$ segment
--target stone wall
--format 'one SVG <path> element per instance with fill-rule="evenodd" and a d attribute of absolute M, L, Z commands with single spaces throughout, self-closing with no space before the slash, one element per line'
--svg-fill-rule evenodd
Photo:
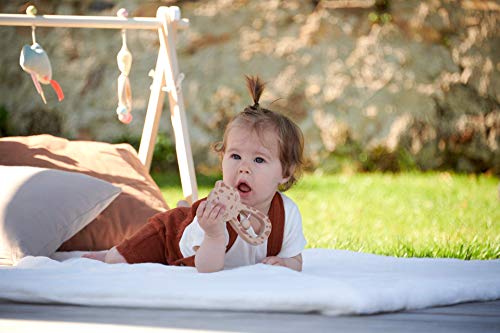
<path fill-rule="evenodd" d="M 268 84 L 262 103 L 270 108 L 285 113 L 299 123 L 306 136 L 306 151 L 309 165 L 327 171 L 338 171 L 345 167 L 364 170 L 451 169 L 463 172 L 492 172 L 500 175 L 500 38 L 499 31 L 500 5 L 494 1 L 415 0 L 385 1 L 237 1 L 233 0 L 144 2 L 131 1 L 34 1 L 42 14 L 114 15 L 119 7 L 126 7 L 133 16 L 154 16 L 158 5 L 179 5 L 183 16 L 190 19 L 190 29 L 179 33 L 179 68 L 185 75 L 183 88 L 196 164 L 201 169 L 217 165 L 217 157 L 208 150 L 210 143 L 219 140 L 227 120 L 251 101 L 242 78 L 244 74 L 260 74 Z M 134 57 L 131 74 L 135 120 L 130 126 L 122 125 L 116 118 L 116 80 L 119 74 L 115 57 L 121 46 L 120 31 L 110 30 L 37 28 L 37 39 L 51 57 L 55 79 L 61 83 L 67 97 L 61 104 L 46 87 L 49 103 L 44 106 L 27 75 L 19 68 L 18 59 L 21 45 L 31 43 L 31 29 L 24 27 L 0 27 L 2 53 L 0 57 L 0 107 L 8 113 L 10 133 L 50 132 L 74 138 L 86 138 L 109 141 L 140 136 L 151 83 L 148 73 L 155 65 L 158 43 L 156 33 L 149 31 L 132 31 L 128 33 L 128 45 Z M 24 1 L 11 1 L 0 5 L 0 12 L 22 12 Z M 170 133 L 167 105 L 161 131 Z"/>

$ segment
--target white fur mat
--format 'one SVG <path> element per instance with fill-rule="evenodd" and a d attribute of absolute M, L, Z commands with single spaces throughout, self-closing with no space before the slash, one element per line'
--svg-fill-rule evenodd
<path fill-rule="evenodd" d="M 192 309 L 298 312 L 317 312 L 328 315 L 353 314 L 368 314 L 413 309 L 471 301 L 483 301 L 500 299 L 500 260 L 480 261 L 465 261 L 453 259 L 426 259 L 389 257 L 345 251 L 321 249 L 309 249 L 304 252 L 304 267 L 301 273 L 280 267 L 269 266 L 261 264 L 208 274 L 198 274 L 194 268 L 165 266 L 157 264 L 111 265 L 88 259 L 72 258 L 60 262 L 46 257 L 27 257 L 21 260 L 16 267 L 0 267 L 0 299 L 20 302 L 73 304 L 99 306 Z M 61 261 L 66 258 L 61 254 L 54 257 Z"/>

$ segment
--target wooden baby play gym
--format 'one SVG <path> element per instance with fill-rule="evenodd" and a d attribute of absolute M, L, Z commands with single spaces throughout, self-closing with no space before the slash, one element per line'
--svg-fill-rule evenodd
<path fill-rule="evenodd" d="M 141 162 L 149 169 L 150 167 L 164 101 L 165 93 L 168 94 L 169 106 L 175 142 L 176 151 L 184 197 L 190 202 L 198 200 L 198 193 L 195 173 L 187 125 L 181 84 L 184 77 L 183 73 L 179 71 L 176 50 L 177 30 L 189 27 L 189 20 L 181 18 L 180 8 L 174 6 L 158 8 L 156 17 L 138 17 L 128 18 L 125 10 L 121 9 L 116 17 L 108 16 L 46 15 L 36 15 L 36 9 L 31 5 L 27 10 L 27 14 L 0 14 L 0 26 L 22 26 L 31 27 L 33 43 L 30 48 L 27 44 L 21 52 L 20 63 L 21 67 L 31 75 L 37 91 L 46 103 L 44 94 L 39 82 L 52 85 L 60 101 L 64 96 L 62 90 L 56 81 L 51 79 L 51 69 L 47 54 L 36 41 L 35 32 L 36 27 L 92 28 L 99 29 L 122 29 L 123 46 L 116 57 L 121 74 L 118 79 L 118 104 L 117 113 L 121 122 L 128 123 L 131 119 L 131 93 L 128 78 L 132 57 L 127 48 L 126 39 L 126 30 L 145 29 L 158 31 L 158 38 L 160 44 L 153 79 L 138 155 Z"/>

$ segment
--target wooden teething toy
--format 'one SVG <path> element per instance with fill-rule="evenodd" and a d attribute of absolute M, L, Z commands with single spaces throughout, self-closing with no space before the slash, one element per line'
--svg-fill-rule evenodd
<path fill-rule="evenodd" d="M 207 203 L 214 202 L 219 202 L 224 204 L 226 208 L 223 218 L 224 222 L 229 222 L 232 227 L 238 234 L 242 238 L 251 245 L 258 245 L 263 243 L 270 235 L 272 226 L 268 216 L 257 210 L 242 203 L 241 203 L 239 194 L 237 190 L 228 186 L 221 181 L 217 181 L 214 188 L 209 195 L 207 199 Z M 250 231 L 251 219 L 257 221 L 260 225 L 260 229 L 258 234 Z M 238 221 L 238 216 L 243 215 L 242 219 Z"/>

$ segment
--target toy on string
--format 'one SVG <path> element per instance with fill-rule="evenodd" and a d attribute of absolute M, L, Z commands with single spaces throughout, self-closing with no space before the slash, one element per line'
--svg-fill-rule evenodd
<path fill-rule="evenodd" d="M 132 62 L 132 55 L 127 48 L 126 37 L 126 30 L 122 28 L 122 46 L 117 56 L 117 61 L 119 69 L 122 72 L 118 78 L 118 106 L 116 110 L 119 119 L 122 123 L 129 124 L 133 118 L 131 113 L 132 107 L 132 96 L 130 82 L 128 77 Z M 129 13 L 123 7 L 117 12 L 117 16 L 127 18 Z"/>
<path fill-rule="evenodd" d="M 242 203 L 238 191 L 219 180 L 216 183 L 214 188 L 209 195 L 207 199 L 207 203 L 214 202 L 220 202 L 224 204 L 226 208 L 223 218 L 224 222 L 229 222 L 232 227 L 239 235 L 245 241 L 252 245 L 258 245 L 263 243 L 270 235 L 272 226 L 268 216 L 257 210 Z M 256 235 L 251 226 L 251 221 L 252 219 L 260 224 L 259 233 Z"/>
<path fill-rule="evenodd" d="M 59 101 L 64 100 L 64 94 L 58 82 L 52 79 L 52 68 L 47 54 L 43 49 L 36 41 L 35 31 L 36 27 L 32 25 L 32 39 L 33 43 L 31 46 L 27 45 L 23 46 L 20 56 L 20 65 L 24 71 L 30 74 L 37 91 L 45 104 L 47 104 L 45 96 L 42 88 L 40 82 L 44 84 L 51 84 L 57 95 Z M 33 6 L 29 6 L 25 12 L 29 15 L 36 15 L 37 9 Z"/>

